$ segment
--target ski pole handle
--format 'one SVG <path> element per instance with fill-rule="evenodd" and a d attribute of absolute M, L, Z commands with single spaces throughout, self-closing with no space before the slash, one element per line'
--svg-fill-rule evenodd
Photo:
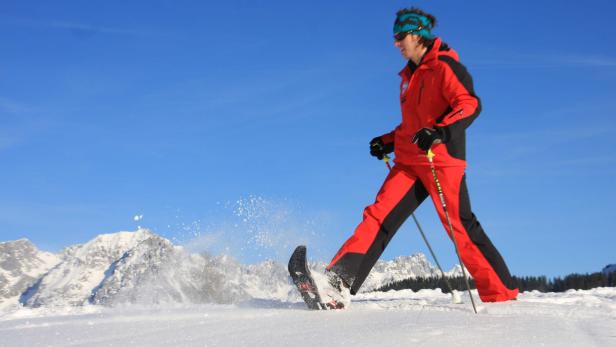
<path fill-rule="evenodd" d="M 387 166 L 390 171 L 392 170 L 392 168 L 390 162 L 391 158 L 386 154 L 383 156 L 383 160 Z"/>
<path fill-rule="evenodd" d="M 383 156 L 381 160 L 383 160 L 386 164 L 389 170 L 391 171 L 392 168 L 390 163 L 389 163 L 391 159 L 386 153 L 383 153 Z M 384 149 L 382 142 L 375 142 L 373 145 L 371 142 L 371 149 L 373 146 L 376 147 L 381 153 L 385 150 Z"/>
<path fill-rule="evenodd" d="M 426 153 L 426 155 L 430 163 L 433 163 L 433 159 L 435 156 L 435 155 L 432 151 L 430 147 Z"/>

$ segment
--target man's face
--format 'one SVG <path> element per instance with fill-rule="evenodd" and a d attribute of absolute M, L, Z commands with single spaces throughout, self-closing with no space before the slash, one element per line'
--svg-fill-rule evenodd
<path fill-rule="evenodd" d="M 419 36 L 417 35 L 408 34 L 401 41 L 394 40 L 394 45 L 399 49 L 402 56 L 407 60 L 418 56 L 421 52 L 422 47 L 419 43 Z"/>

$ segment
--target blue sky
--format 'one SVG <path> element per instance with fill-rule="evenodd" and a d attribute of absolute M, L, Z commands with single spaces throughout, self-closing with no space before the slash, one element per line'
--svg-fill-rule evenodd
<path fill-rule="evenodd" d="M 371 202 L 387 172 L 385 166 L 368 155 L 368 140 L 394 128 L 400 121 L 397 72 L 405 65 L 391 40 L 394 15 L 399 8 L 418 5 L 440 20 L 434 32 L 456 49 L 473 76 L 484 110 L 468 131 L 468 183 L 474 211 L 516 275 L 552 275 L 596 271 L 616 261 L 614 216 L 616 187 L 616 119 L 616 52 L 613 2 L 527 1 L 496 5 L 488 1 L 357 2 L 221 1 L 44 2 L 20 1 L 0 5 L 0 215 L 0 240 L 28 237 L 43 249 L 58 250 L 69 244 L 84 242 L 98 234 L 145 227 L 183 243 L 197 235 L 199 247 L 215 252 L 225 248 L 246 263 L 270 257 L 283 261 L 296 243 L 307 242 L 314 257 L 329 260 L 361 219 L 362 208 Z M 429 201 L 416 211 L 446 268 L 456 263 L 453 250 Z M 401 229 L 384 254 L 385 259 L 426 250 L 410 219 Z M 144 218 L 136 223 L 132 216 L 141 214 Z"/>

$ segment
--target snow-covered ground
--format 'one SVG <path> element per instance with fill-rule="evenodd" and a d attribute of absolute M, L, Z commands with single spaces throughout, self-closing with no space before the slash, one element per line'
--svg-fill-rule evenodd
<path fill-rule="evenodd" d="M 503 346 L 616 346 L 616 288 L 602 288 L 586 291 L 571 291 L 564 293 L 522 293 L 518 301 L 480 305 L 480 314 L 474 315 L 467 296 L 464 304 L 453 304 L 449 295 L 435 290 L 375 292 L 369 291 L 391 282 L 417 276 L 424 277 L 437 275 L 437 269 L 421 254 L 377 262 L 350 308 L 342 311 L 308 311 L 290 282 L 285 264 L 270 261 L 249 265 L 240 264 L 230 256 L 192 253 L 145 229 L 100 235 L 85 244 L 70 246 L 57 255 L 38 250 L 29 240 L 0 242 L 0 346 L 264 346 L 297 345 L 403 346 L 410 345 L 456 346 L 460 345 Z M 315 262 L 310 264 L 314 273 L 323 271 L 325 263 Z M 449 274 L 457 274 L 461 269 L 453 268 Z"/>
<path fill-rule="evenodd" d="M 349 309 L 341 311 L 307 311 L 303 303 L 268 300 L 254 300 L 235 305 L 125 306 L 112 308 L 94 305 L 59 308 L 25 308 L 3 313 L 0 317 L 0 346 L 123 346 L 127 345 L 148 346 L 320 346 L 337 345 L 360 346 L 477 346 L 616 346 L 616 288 L 599 288 L 591 290 L 560 293 L 522 293 L 517 301 L 480 305 L 480 314 L 474 315 L 466 297 L 463 304 L 452 304 L 449 295 L 433 290 L 425 290 L 415 293 L 409 290 L 358 294 Z"/>

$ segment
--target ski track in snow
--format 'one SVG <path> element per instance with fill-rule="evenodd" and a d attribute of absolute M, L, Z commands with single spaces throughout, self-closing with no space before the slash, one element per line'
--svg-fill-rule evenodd
<path fill-rule="evenodd" d="M 303 303 L 268 300 L 254 300 L 236 305 L 121 306 L 112 308 L 90 305 L 80 307 L 20 309 L 0 314 L 0 346 L 284 346 L 288 345 L 313 346 L 345 345 L 354 346 L 616 346 L 616 288 L 598 288 L 586 291 L 569 291 L 565 293 L 543 293 L 533 292 L 521 294 L 518 301 L 491 304 L 479 303 L 480 314 L 473 314 L 467 294 L 462 295 L 464 304 L 451 304 L 450 295 L 433 290 L 423 290 L 415 293 L 410 290 L 366 293 L 355 296 L 351 308 L 341 311 L 307 311 Z"/>

